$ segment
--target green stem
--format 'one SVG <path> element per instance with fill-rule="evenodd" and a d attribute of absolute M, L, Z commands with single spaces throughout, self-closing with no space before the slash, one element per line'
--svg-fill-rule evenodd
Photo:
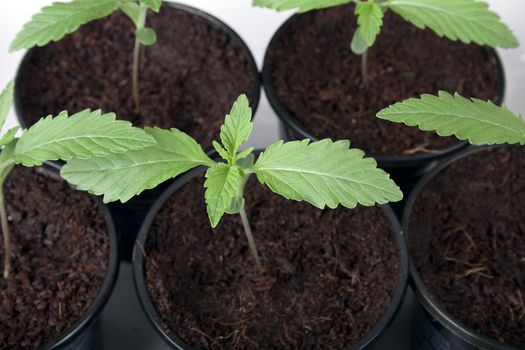
<path fill-rule="evenodd" d="M 262 273 L 263 271 L 256 245 L 254 240 L 248 219 L 244 207 L 242 207 L 239 213 L 240 214 L 244 229 L 249 245 L 250 250 L 255 260 L 256 265 L 259 272 Z"/>
<path fill-rule="evenodd" d="M 133 56 L 132 81 L 132 94 L 134 105 L 135 111 L 138 113 L 140 109 L 140 95 L 139 78 L 140 60 L 141 44 L 136 36 L 135 41 Z M 147 7 L 141 4 L 140 9 L 140 15 L 136 24 L 136 29 L 137 31 L 144 28 L 145 26 L 147 11 Z"/>
<path fill-rule="evenodd" d="M 140 55 L 140 51 L 141 45 L 137 39 L 135 39 L 135 44 L 133 58 L 132 84 L 132 93 L 135 110 L 137 113 L 140 109 L 140 102 L 139 81 L 139 77 Z"/>
<path fill-rule="evenodd" d="M 8 222 L 3 190 L 1 187 L 4 185 L 0 183 L 0 218 L 3 235 L 4 247 L 4 270 L 3 275 L 4 279 L 8 279 L 10 274 L 11 268 L 11 239 Z"/>
<path fill-rule="evenodd" d="M 367 70 L 367 56 L 368 50 L 366 50 L 361 56 L 361 71 L 362 81 L 366 83 L 368 79 Z"/>

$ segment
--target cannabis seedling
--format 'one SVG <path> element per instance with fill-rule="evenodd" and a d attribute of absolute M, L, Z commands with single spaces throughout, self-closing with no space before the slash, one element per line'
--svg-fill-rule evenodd
<path fill-rule="evenodd" d="M 140 108 L 139 77 L 140 55 L 141 45 L 153 45 L 157 40 L 155 30 L 145 27 L 146 17 L 148 9 L 158 12 L 162 4 L 162 0 L 74 0 L 68 3 L 57 2 L 43 8 L 40 13 L 34 15 L 31 19 L 16 36 L 10 47 L 11 52 L 36 46 L 43 46 L 52 41 L 57 41 L 76 30 L 81 26 L 91 21 L 105 17 L 120 9 L 132 20 L 136 27 L 132 74 L 132 95 L 135 108 L 138 112 Z"/>
<path fill-rule="evenodd" d="M 63 167 L 61 173 L 65 179 L 79 188 L 104 197 L 105 202 L 120 200 L 124 202 L 146 189 L 152 188 L 164 181 L 198 166 L 208 167 L 204 184 L 208 216 L 212 227 L 216 227 L 224 214 L 239 214 L 257 267 L 261 271 L 261 264 L 244 205 L 244 189 L 250 175 L 255 174 L 258 180 L 269 187 L 272 191 L 289 199 L 308 202 L 318 208 L 334 208 L 340 205 L 353 209 L 358 203 L 367 206 L 401 200 L 402 192 L 383 170 L 377 168 L 373 158 L 364 158 L 364 151 L 349 148 L 349 141 L 332 141 L 328 139 L 316 142 L 308 140 L 289 142 L 280 141 L 272 145 L 255 160 L 252 147 L 241 151 L 240 147 L 247 141 L 253 130 L 252 113 L 246 95 L 240 95 L 220 129 L 220 142 L 213 141 L 214 147 L 223 160 L 217 162 L 209 158 L 194 139 L 177 129 L 166 130 L 146 127 L 145 131 L 157 141 L 156 145 L 138 150 L 80 161 L 73 160 Z"/>
<path fill-rule="evenodd" d="M 490 11 L 487 4 L 483 1 L 471 0 L 456 0 L 452 1 L 442 0 L 252 0 L 255 6 L 266 7 L 280 11 L 296 9 L 301 13 L 312 10 L 332 7 L 347 4 L 352 2 L 356 4 L 355 11 L 358 27 L 353 36 L 351 43 L 351 50 L 362 57 L 361 71 L 363 81 L 367 81 L 367 51 L 374 43 L 381 29 L 384 13 L 390 9 L 421 29 L 428 27 L 440 36 L 444 36 L 452 40 L 460 40 L 465 43 L 473 42 L 482 45 L 487 45 L 492 47 L 513 48 L 518 46 L 518 41 L 507 26 L 501 22 L 497 13 Z"/>
<path fill-rule="evenodd" d="M 3 275 L 6 279 L 10 276 L 11 264 L 11 241 L 3 189 L 3 184 L 10 171 L 18 164 L 27 167 L 42 165 L 44 161 L 55 160 L 61 160 L 68 161 L 72 159 L 81 160 L 96 156 L 104 156 L 114 152 L 123 152 L 152 145 L 155 141 L 141 129 L 132 127 L 130 123 L 125 121 L 117 121 L 114 114 L 103 114 L 99 111 L 85 110 L 69 117 L 66 111 L 55 117 L 49 116 L 40 120 L 20 136 L 16 137 L 19 127 L 10 128 L 0 139 L 0 216 L 4 245 L 4 268 Z M 12 81 L 0 95 L 0 129 L 2 128 L 12 104 L 14 85 Z"/>
<path fill-rule="evenodd" d="M 422 95 L 419 99 L 413 98 L 397 103 L 378 112 L 377 116 L 382 119 L 405 124 L 409 126 L 417 126 L 424 131 L 434 131 L 441 136 L 454 136 L 461 140 L 465 140 L 474 145 L 487 144 L 518 144 L 525 145 L 525 121 L 518 115 L 513 113 L 503 106 L 498 106 L 489 101 L 484 101 L 474 98 L 468 99 L 457 94 L 452 95 L 441 90 L 437 96 L 426 94 Z"/>

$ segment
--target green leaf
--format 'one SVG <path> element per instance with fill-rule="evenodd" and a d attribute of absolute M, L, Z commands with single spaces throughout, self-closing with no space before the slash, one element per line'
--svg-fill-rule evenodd
<path fill-rule="evenodd" d="M 16 126 L 14 127 L 9 129 L 0 139 L 0 147 L 2 147 L 6 145 L 12 141 L 16 136 L 16 134 L 20 128 L 20 126 Z"/>
<path fill-rule="evenodd" d="M 204 184 L 206 189 L 205 198 L 207 206 L 207 210 L 212 228 L 216 227 L 223 215 L 230 207 L 234 198 L 237 197 L 240 182 L 242 178 L 239 167 L 221 163 L 209 168 L 206 173 L 206 180 Z"/>
<path fill-rule="evenodd" d="M 377 168 L 375 160 L 371 158 L 363 158 L 365 153 L 357 149 L 349 149 L 350 141 L 341 141 L 333 142 L 328 139 L 311 143 L 307 140 L 284 143 L 280 141 L 272 145 L 260 155 L 252 170 L 256 174 L 259 181 L 268 185 L 271 190 L 289 199 L 308 202 L 321 209 L 325 207 L 334 208 L 339 204 L 352 209 L 358 204 L 370 206 L 376 203 L 382 204 L 392 201 L 398 201 L 402 199 L 402 193 L 398 187 L 383 170 Z"/>
<path fill-rule="evenodd" d="M 118 200 L 125 202 L 147 189 L 150 189 L 165 181 L 200 165 L 212 166 L 216 164 L 205 154 L 200 145 L 188 135 L 176 129 L 164 130 L 157 128 L 145 128 L 146 133 L 155 139 L 156 144 L 149 147 L 120 154 L 111 154 L 105 157 L 91 158 L 87 160 L 81 160 L 75 159 L 68 162 L 62 169 L 61 173 L 62 177 L 82 190 L 86 190 L 96 195 L 104 195 L 104 202 L 110 202 Z"/>
<path fill-rule="evenodd" d="M 13 154 L 16 144 L 17 140 L 13 140 L 13 141 L 5 146 L 0 153 L 0 186 L 2 185 L 7 175 L 8 175 L 15 165 L 13 158 Z M 0 189 L 1 191 L 1 186 Z"/>
<path fill-rule="evenodd" d="M 245 205 L 245 201 L 244 197 L 237 196 L 232 199 L 230 206 L 226 209 L 225 213 L 230 215 L 239 214 L 244 207 Z"/>
<path fill-rule="evenodd" d="M 57 2 L 43 8 L 40 13 L 33 16 L 30 22 L 26 23 L 23 28 L 17 35 L 10 47 L 11 52 L 36 46 L 43 46 L 52 41 L 57 41 L 61 39 L 65 36 L 75 31 L 82 25 L 94 20 L 107 16 L 119 8 L 122 0 L 74 0 L 68 3 L 62 2 Z"/>
<path fill-rule="evenodd" d="M 381 4 L 388 7 L 419 28 L 429 27 L 440 36 L 445 36 L 453 40 L 460 40 L 465 43 L 473 42 L 482 45 L 488 45 L 493 47 L 512 48 L 519 46 L 518 40 L 511 31 L 500 19 L 497 13 L 489 10 L 488 4 L 482 1 L 471 0 L 389 0 Z"/>
<path fill-rule="evenodd" d="M 281 11 L 289 10 L 297 8 L 299 13 L 310 11 L 310 10 L 327 8 L 349 3 L 353 0 L 253 0 L 253 5 L 260 7 L 265 7 Z"/>
<path fill-rule="evenodd" d="M 151 9 L 156 12 L 159 12 L 163 1 L 161 0 L 140 0 L 140 3 L 147 6 Z"/>
<path fill-rule="evenodd" d="M 373 2 L 368 2 L 364 3 L 358 3 L 355 10 L 355 14 L 357 15 L 358 30 L 362 36 L 367 46 L 367 47 L 371 47 L 374 43 L 378 34 L 379 35 L 382 24 L 383 12 L 381 8 L 377 3 Z"/>
<path fill-rule="evenodd" d="M 252 113 L 247 97 L 243 94 L 238 97 L 231 110 L 229 115 L 226 116 L 224 124 L 221 127 L 220 137 L 223 145 L 230 156 L 229 161 L 233 161 L 238 151 L 240 146 L 244 144 L 249 138 L 253 130 Z"/>
<path fill-rule="evenodd" d="M 492 102 L 487 102 L 477 99 L 467 99 L 457 94 L 453 96 L 446 92 L 440 91 L 437 96 L 425 94 L 419 99 L 412 98 L 395 104 L 380 111 L 377 116 L 382 119 L 405 124 L 411 126 L 416 126 L 425 131 L 435 131 L 441 136 L 449 136 L 454 135 L 461 140 L 466 140 L 474 144 L 494 144 L 507 143 L 512 144 L 516 143 L 525 144 L 525 121 L 519 116 L 514 114 L 504 107 L 495 106 Z"/>
<path fill-rule="evenodd" d="M 135 34 L 137 38 L 138 41 L 143 45 L 149 46 L 155 44 L 157 40 L 157 36 L 154 30 L 150 28 L 143 27 L 136 30 Z"/>
<path fill-rule="evenodd" d="M 129 122 L 115 119 L 115 113 L 102 114 L 100 110 L 95 111 L 85 110 L 69 117 L 66 111 L 54 118 L 51 116 L 41 119 L 20 137 L 16 147 L 14 156 L 16 162 L 28 166 L 40 165 L 46 160 L 68 160 L 74 158 L 88 158 L 96 156 L 104 156 L 111 153 L 120 153 L 129 150 L 139 149 L 153 144 L 154 140 L 142 130 L 134 127 Z"/>
<path fill-rule="evenodd" d="M 141 21 L 142 23 L 141 17 L 142 19 L 142 11 L 140 5 L 135 2 L 125 2 L 120 5 L 120 10 L 126 14 L 132 21 L 135 25 L 136 27 L 140 27 L 142 26 Z"/>
<path fill-rule="evenodd" d="M 354 33 L 351 44 L 351 48 L 352 52 L 358 55 L 364 54 L 368 49 L 369 47 L 363 34 L 361 28 L 358 28 Z"/>
<path fill-rule="evenodd" d="M 9 82 L 5 89 L 0 93 L 0 130 L 1 130 L 3 126 L 11 108 L 13 102 L 14 86 L 14 81 L 10 81 L 12 82 Z"/>
<path fill-rule="evenodd" d="M 254 162 L 255 157 L 253 154 L 254 147 L 248 147 L 248 148 L 238 153 L 237 158 L 236 164 L 240 166 L 241 168 L 246 169 L 252 166 Z"/>
<path fill-rule="evenodd" d="M 214 140 L 213 142 L 212 140 L 212 144 L 214 148 L 221 157 L 222 158 L 227 161 L 230 157 L 230 156 L 226 150 L 222 147 L 220 143 Z"/>

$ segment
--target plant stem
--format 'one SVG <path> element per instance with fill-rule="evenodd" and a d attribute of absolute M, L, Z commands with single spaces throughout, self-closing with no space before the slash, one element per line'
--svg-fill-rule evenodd
<path fill-rule="evenodd" d="M 138 112 L 140 109 L 140 102 L 139 79 L 140 55 L 140 51 L 141 45 L 136 37 L 135 42 L 133 58 L 132 84 L 132 93 L 135 111 Z"/>
<path fill-rule="evenodd" d="M 262 266 L 259 257 L 255 242 L 252 233 L 248 219 L 245 210 L 244 206 L 243 206 L 240 211 L 239 213 L 241 217 L 245 233 L 249 244 L 250 250 L 255 260 L 258 271 L 261 273 L 263 272 Z"/>
<path fill-rule="evenodd" d="M 361 70 L 362 80 L 365 84 L 368 79 L 367 72 L 367 56 L 368 50 L 366 50 L 361 56 Z"/>
<path fill-rule="evenodd" d="M 141 44 L 136 34 L 133 56 L 132 81 L 132 95 L 134 104 L 135 112 L 139 113 L 140 109 L 140 97 L 139 78 L 140 60 Z M 147 12 L 148 8 L 144 5 L 140 5 L 140 10 L 139 17 L 136 23 L 136 31 L 144 28 L 145 27 Z"/>
<path fill-rule="evenodd" d="M 11 240 L 8 222 L 6 209 L 3 190 L 1 187 L 4 184 L 0 183 L 0 218 L 3 235 L 4 245 L 4 270 L 3 275 L 4 279 L 8 279 L 10 274 L 11 268 Z"/>

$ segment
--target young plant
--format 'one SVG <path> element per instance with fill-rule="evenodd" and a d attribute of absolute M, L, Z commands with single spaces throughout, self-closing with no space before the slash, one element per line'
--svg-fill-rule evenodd
<path fill-rule="evenodd" d="M 156 41 L 156 34 L 154 30 L 145 26 L 148 8 L 158 13 L 162 4 L 162 0 L 74 0 L 68 3 L 57 2 L 43 8 L 40 13 L 34 15 L 31 19 L 16 36 L 10 47 L 11 52 L 36 46 L 43 46 L 52 41 L 57 41 L 77 30 L 80 26 L 97 19 L 105 17 L 120 9 L 135 23 L 135 43 L 133 55 L 132 82 L 132 95 L 136 112 L 140 109 L 139 77 L 140 55 L 141 45 L 153 45 Z"/>
<path fill-rule="evenodd" d="M 511 112 L 505 107 L 498 106 L 489 101 L 487 102 L 477 99 L 467 99 L 457 94 L 453 95 L 446 92 L 440 91 L 437 96 L 426 94 L 422 95 L 419 99 L 413 98 L 395 104 L 380 111 L 377 116 L 382 119 L 405 124 L 409 126 L 417 126 L 424 131 L 434 131 L 441 136 L 454 136 L 461 140 L 467 140 L 472 144 L 516 144 L 525 145 L 525 121 L 518 115 Z"/>
<path fill-rule="evenodd" d="M 501 22 L 497 13 L 489 10 L 488 5 L 484 1 L 470 0 L 456 0 L 452 1 L 440 0 L 252 0 L 255 6 L 265 7 L 281 11 L 293 9 L 297 9 L 300 13 L 312 10 L 332 7 L 355 2 L 355 11 L 358 27 L 353 36 L 351 43 L 351 50 L 362 57 L 361 71 L 363 81 L 367 81 L 367 51 L 374 43 L 381 29 L 383 16 L 386 11 L 391 10 L 421 29 L 428 27 L 441 37 L 445 36 L 452 40 L 459 40 L 465 43 L 473 42 L 480 45 L 487 45 L 492 47 L 513 48 L 518 46 L 518 41 L 509 28 Z"/>
<path fill-rule="evenodd" d="M 145 128 L 146 132 L 157 141 L 156 145 L 138 150 L 80 161 L 72 160 L 62 168 L 61 174 L 65 179 L 79 188 L 104 197 L 105 202 L 120 200 L 124 202 L 143 191 L 154 187 L 166 180 L 198 166 L 206 166 L 205 197 L 209 219 L 212 227 L 216 227 L 224 214 L 239 214 L 241 218 L 250 249 L 258 269 L 263 270 L 245 210 L 244 189 L 249 177 L 254 174 L 261 183 L 266 185 L 274 192 L 292 200 L 308 202 L 318 208 L 336 208 L 339 204 L 350 209 L 359 204 L 368 206 L 401 200 L 402 192 L 383 170 L 377 168 L 373 158 L 364 158 L 364 153 L 357 149 L 349 149 L 349 141 L 332 141 L 328 139 L 316 142 L 308 140 L 289 142 L 280 141 L 272 145 L 255 160 L 253 148 L 239 149 L 250 137 L 253 128 L 251 108 L 245 95 L 240 95 L 221 127 L 220 142 L 214 140 L 213 145 L 223 160 L 216 162 L 209 158 L 195 140 L 177 129 L 165 130 L 157 128 Z"/>
<path fill-rule="evenodd" d="M 0 139 L 0 219 L 3 236 L 4 248 L 4 268 L 3 275 L 5 279 L 9 278 L 11 267 L 11 238 L 6 210 L 6 205 L 3 190 L 3 184 L 12 169 L 18 164 L 27 167 L 42 165 L 45 161 L 58 160 L 85 159 L 96 156 L 104 156 L 114 152 L 124 152 L 152 145 L 155 141 L 141 129 L 132 127 L 130 123 L 125 121 L 117 121 L 114 114 L 103 114 L 99 111 L 85 110 L 70 117 L 66 111 L 55 117 L 49 116 L 40 120 L 29 129 L 22 132 L 21 137 L 16 137 L 19 127 L 15 127 L 6 131 Z M 14 84 L 12 81 L 0 95 L 0 131 L 3 126 L 12 104 Z"/>

